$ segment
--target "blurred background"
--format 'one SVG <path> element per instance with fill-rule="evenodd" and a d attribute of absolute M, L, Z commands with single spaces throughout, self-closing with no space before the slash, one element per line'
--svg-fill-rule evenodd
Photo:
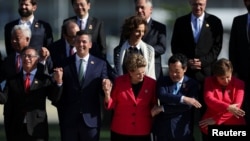
<path fill-rule="evenodd" d="M 119 43 L 120 31 L 122 23 L 125 18 L 134 14 L 135 13 L 134 6 L 134 0 L 91 0 L 91 7 L 90 14 L 104 21 L 106 35 L 107 47 L 107 58 L 109 62 L 113 65 L 113 48 Z M 167 49 L 166 53 L 162 57 L 163 70 L 166 74 L 167 70 L 167 62 L 168 58 L 171 54 L 170 45 L 170 41 L 172 33 L 172 29 L 175 19 L 180 16 L 186 14 L 190 12 L 190 7 L 187 0 L 153 0 L 154 9 L 153 10 L 153 18 L 167 25 Z M 245 8 L 242 0 L 207 0 L 207 9 L 206 11 L 217 16 L 222 20 L 224 31 L 223 48 L 219 58 L 223 57 L 228 59 L 228 45 L 232 21 L 235 16 L 246 13 L 247 12 Z M 35 14 L 36 18 L 43 20 L 51 24 L 53 32 L 54 41 L 59 39 L 61 33 L 60 29 L 62 24 L 63 19 L 67 18 L 74 15 L 72 7 L 70 0 L 38 0 L 38 8 Z M 0 0 L 0 49 L 1 53 L 5 58 L 4 33 L 4 28 L 5 24 L 15 19 L 19 18 L 18 11 L 18 0 Z M 47 105 L 49 121 L 51 123 L 58 123 L 56 109 L 50 105 L 49 101 Z M 3 126 L 2 124 L 3 120 L 2 111 L 3 107 L 4 106 L 0 105 L 0 135 L 3 134 Z M 109 119 L 104 112 L 104 121 Z"/>

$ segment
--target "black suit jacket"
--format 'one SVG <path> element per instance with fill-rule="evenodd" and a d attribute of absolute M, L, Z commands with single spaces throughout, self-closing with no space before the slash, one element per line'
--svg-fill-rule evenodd
<path fill-rule="evenodd" d="M 247 63 L 250 58 L 250 41 L 248 40 L 247 29 L 248 18 L 248 14 L 243 14 L 245 15 L 241 15 L 234 18 L 232 25 L 230 37 L 229 46 L 229 58 L 232 63 L 234 67 L 234 71 L 240 79 L 244 80 L 245 82 L 249 81 L 250 75 L 250 71 L 249 73 L 250 67 L 250 63 Z"/>
<path fill-rule="evenodd" d="M 53 64 L 54 68 L 57 67 L 61 67 L 63 64 L 63 62 L 67 57 L 66 43 L 65 39 L 61 38 L 50 45 L 49 49 L 51 56 L 51 57 Z"/>
<path fill-rule="evenodd" d="M 35 18 L 31 26 L 31 31 L 32 35 L 29 46 L 36 48 L 36 49 L 40 49 L 42 47 L 47 47 L 53 42 L 53 38 L 52 29 L 49 23 L 45 22 L 41 20 L 39 20 Z M 6 24 L 4 28 L 5 44 L 6 51 L 7 55 L 12 54 L 10 53 L 15 52 L 12 47 L 11 42 L 11 33 L 12 29 L 14 26 L 19 24 L 19 19 L 12 21 Z"/>
<path fill-rule="evenodd" d="M 106 59 L 106 37 L 105 32 L 104 25 L 103 21 L 100 20 L 94 17 L 89 16 L 89 19 L 88 17 L 86 27 L 85 29 L 86 31 L 91 33 L 92 37 L 92 40 L 93 44 L 91 49 L 90 50 L 90 54 L 94 55 L 95 56 L 99 57 L 103 59 Z M 77 22 L 77 16 L 73 16 L 73 17 L 68 18 L 63 21 L 64 22 L 68 20 L 73 20 Z"/>
<path fill-rule="evenodd" d="M 247 125 L 250 125 L 250 108 L 249 110 L 250 102 L 249 103 L 250 95 L 249 96 L 250 89 L 250 64 L 248 60 L 250 59 L 250 42 L 248 38 L 247 32 L 248 26 L 247 28 L 248 20 L 248 14 L 243 14 L 245 15 L 240 15 L 235 17 L 233 21 L 231 31 L 229 45 L 229 58 L 232 63 L 234 68 L 234 72 L 237 76 L 240 79 L 244 81 L 246 85 L 245 90 L 246 93 L 244 97 L 243 108 L 246 113 L 245 117 Z"/>
<path fill-rule="evenodd" d="M 155 67 L 156 79 L 160 79 L 158 78 L 163 75 L 162 68 L 161 55 L 163 55 L 165 53 L 167 44 L 167 31 L 166 25 L 159 22 L 151 18 L 149 22 L 148 23 L 148 31 L 147 31 L 142 39 L 144 42 L 150 45 L 154 48 L 155 52 Z M 119 44 L 120 46 L 127 40 L 122 37 L 120 37 L 120 42 Z"/>
<path fill-rule="evenodd" d="M 59 121 L 61 129 L 62 130 L 69 128 L 77 128 L 79 124 L 79 116 L 81 116 L 83 121 L 88 127 L 95 128 L 99 128 L 101 123 L 101 106 L 100 97 L 103 93 L 102 88 L 102 79 L 107 77 L 107 69 L 106 62 L 101 59 L 94 56 L 90 55 L 87 65 L 85 76 L 83 81 L 80 84 L 78 77 L 78 73 L 76 68 L 75 59 L 76 55 L 71 55 L 73 56 L 68 57 L 66 63 L 63 67 L 64 70 L 63 75 L 63 88 L 64 88 L 62 96 L 59 102 L 60 103 L 56 103 L 58 111 Z"/>
<path fill-rule="evenodd" d="M 222 48 L 223 30 L 223 28 L 221 20 L 215 16 L 207 13 L 205 13 L 204 22 L 201 28 L 200 35 L 200 36 L 197 43 L 195 43 L 191 25 L 191 12 L 190 14 L 177 18 L 175 22 L 174 27 L 171 43 L 171 49 L 173 54 L 180 53 L 186 55 L 188 59 L 199 58 L 201 62 L 202 66 L 202 70 L 193 70 L 189 68 L 188 69 L 186 74 L 191 77 L 196 79 L 201 82 L 203 82 L 205 77 L 211 75 L 211 69 L 212 65 L 217 59 L 218 55 L 219 55 Z"/>
<path fill-rule="evenodd" d="M 25 116 L 26 114 L 27 129 L 28 135 L 38 138 L 48 139 L 48 126 L 46 108 L 46 100 L 47 96 L 52 102 L 57 102 L 61 95 L 62 91 L 62 87 L 58 87 L 52 80 L 50 76 L 46 75 L 42 70 L 38 68 L 33 81 L 31 85 L 29 94 L 25 93 L 24 86 L 23 73 L 22 71 L 16 75 L 8 79 L 6 83 L 5 93 L 6 101 L 1 101 L 5 104 L 4 107 L 4 122 L 7 126 L 6 131 L 6 135 L 8 135 L 8 139 L 13 140 L 24 140 L 19 136 L 20 130 L 23 130 L 23 125 Z"/>

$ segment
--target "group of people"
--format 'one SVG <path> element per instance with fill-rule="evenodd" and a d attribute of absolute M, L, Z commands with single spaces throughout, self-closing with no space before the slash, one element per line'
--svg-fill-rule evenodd
<path fill-rule="evenodd" d="M 48 141 L 49 134 L 46 107 L 46 97 L 57 108 L 60 130 L 61 141 L 99 141 L 102 122 L 101 115 L 101 104 L 104 104 L 104 109 L 112 111 L 110 130 L 111 141 L 194 141 L 194 126 L 199 126 L 203 141 L 208 140 L 208 126 L 213 125 L 246 125 L 250 123 L 249 93 L 250 79 L 249 71 L 250 65 L 246 62 L 249 51 L 250 34 L 250 18 L 249 14 L 236 17 L 233 22 L 229 46 L 229 59 L 222 58 L 218 59 L 222 46 L 223 34 L 223 28 L 221 20 L 217 17 L 205 11 L 207 0 L 188 0 L 192 11 L 186 15 L 177 18 L 175 22 L 171 42 L 172 55 L 168 61 L 168 74 L 164 77 L 161 64 L 163 60 L 160 56 L 166 52 L 166 25 L 154 20 L 151 16 L 153 9 L 153 0 L 134 0 L 136 14 L 125 19 L 121 29 L 120 43 L 114 49 L 114 68 L 110 65 L 106 58 L 106 40 L 103 21 L 91 16 L 89 12 L 91 5 L 90 0 L 71 0 L 75 15 L 64 20 L 62 24 L 60 39 L 54 41 L 51 27 L 47 22 L 37 19 L 34 14 L 37 8 L 37 0 L 18 0 L 19 6 L 18 10 L 20 18 L 6 24 L 4 28 L 5 42 L 7 57 L 1 62 L 0 71 L 0 81 L 3 85 L 0 94 L 0 103 L 4 105 L 4 124 L 7 141 L 25 140 L 30 141 Z M 243 1 L 250 14 L 250 0 L 243 0 Z M 99 100 L 103 97 L 103 103 Z"/>

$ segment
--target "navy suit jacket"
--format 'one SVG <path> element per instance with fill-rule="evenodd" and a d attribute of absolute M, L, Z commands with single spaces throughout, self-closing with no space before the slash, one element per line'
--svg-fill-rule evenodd
<path fill-rule="evenodd" d="M 201 62 L 202 66 L 202 70 L 193 70 L 189 68 L 188 69 L 186 73 L 186 75 L 196 79 L 201 82 L 204 82 L 204 78 L 211 75 L 211 69 L 212 65 L 217 59 L 218 55 L 219 55 L 222 48 L 223 30 L 223 28 L 221 20 L 215 16 L 207 13 L 205 13 L 204 22 L 201 28 L 200 35 L 200 36 L 197 43 L 195 43 L 191 24 L 191 13 L 188 14 L 183 16 L 176 19 L 176 21 L 174 25 L 173 33 L 171 43 L 171 49 L 173 54 L 180 53 L 185 54 L 188 59 L 199 58 Z"/>
<path fill-rule="evenodd" d="M 39 49 L 42 47 L 49 47 L 49 45 L 53 42 L 53 38 L 52 29 L 49 23 L 45 22 L 46 21 L 39 20 L 35 18 L 31 26 L 31 30 L 32 36 L 30 40 L 30 44 L 29 45 L 34 48 Z M 5 44 L 6 51 L 7 55 L 12 54 L 10 53 L 15 52 L 13 48 L 12 49 L 11 40 L 11 33 L 12 29 L 14 26 L 19 24 L 19 19 L 15 20 L 6 24 L 4 28 Z"/>
<path fill-rule="evenodd" d="M 173 93 L 175 87 L 174 82 L 169 78 L 171 77 L 167 76 L 158 81 L 157 88 L 157 96 L 160 101 L 160 106 L 161 104 L 164 108 L 164 112 L 163 112 L 156 116 L 154 126 L 154 132 L 158 135 L 162 136 L 163 135 L 167 136 L 168 139 L 171 140 L 189 141 L 193 139 L 193 110 L 192 106 L 185 104 L 180 102 L 182 96 L 192 97 L 196 98 L 198 93 L 198 87 L 199 89 L 198 83 L 197 81 L 189 77 L 185 76 L 184 77 L 182 84 L 179 90 L 175 96 Z"/>
<path fill-rule="evenodd" d="M 92 37 L 92 40 L 93 44 L 91 49 L 90 50 L 90 54 L 94 55 L 95 56 L 99 57 L 103 59 L 106 59 L 106 37 L 105 32 L 104 25 L 103 21 L 100 20 L 94 17 L 89 16 L 89 19 L 88 17 L 86 27 L 85 29 L 86 31 L 91 33 Z M 68 20 L 72 20 L 77 21 L 77 16 L 73 16 L 73 17 L 68 18 L 63 21 L 64 22 Z"/>
<path fill-rule="evenodd" d="M 105 61 L 94 56 L 90 55 L 87 66 L 84 80 L 80 83 L 78 79 L 78 73 L 76 69 L 75 59 L 75 55 L 68 57 L 66 63 L 64 67 L 63 82 L 63 88 L 64 88 L 62 96 L 60 100 L 57 104 L 59 118 L 60 128 L 77 128 L 79 124 L 77 119 L 81 116 L 84 123 L 89 127 L 100 127 L 101 121 L 101 106 L 100 97 L 103 93 L 102 88 L 102 82 L 103 78 L 107 78 L 107 66 Z"/>

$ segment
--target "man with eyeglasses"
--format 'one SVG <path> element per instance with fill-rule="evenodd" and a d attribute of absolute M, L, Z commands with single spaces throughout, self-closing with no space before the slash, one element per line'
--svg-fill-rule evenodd
<path fill-rule="evenodd" d="M 211 68 L 213 64 L 217 59 L 220 53 L 222 48 L 223 32 L 223 27 L 222 23 L 220 19 L 214 15 L 210 14 L 205 11 L 207 3 L 207 0 L 188 0 L 191 7 L 191 12 L 183 16 L 177 18 L 175 22 L 172 36 L 171 45 L 171 49 L 173 54 L 180 53 L 184 54 L 188 59 L 188 66 L 187 70 L 186 75 L 197 80 L 200 86 L 200 90 L 198 96 L 198 100 L 204 105 L 203 94 L 203 88 L 204 78 L 211 75 Z M 205 111 L 206 107 L 202 106 L 202 108 L 196 113 L 195 117 L 201 118 L 200 117 Z"/>
<path fill-rule="evenodd" d="M 64 21 L 62 28 L 62 36 L 64 37 L 56 41 L 50 45 L 49 50 L 51 54 L 51 57 L 53 62 L 53 66 L 56 67 L 62 66 L 62 63 L 64 59 L 72 55 L 76 52 L 75 44 L 75 40 L 76 32 L 80 30 L 79 26 L 77 24 L 74 20 L 69 20 L 65 22 Z"/>
<path fill-rule="evenodd" d="M 23 49 L 25 49 L 29 44 L 31 37 L 31 32 L 30 28 L 24 25 L 15 25 L 12 30 L 11 33 L 11 41 L 13 48 L 15 52 L 12 53 L 5 58 L 0 68 L 0 82 L 2 82 L 2 89 L 4 89 L 5 80 L 7 80 L 16 76 L 22 69 L 23 65 L 21 53 Z M 43 72 L 48 73 L 49 69 L 51 73 L 52 65 L 51 61 L 48 61 L 50 53 L 49 52 L 47 48 L 43 47 L 40 50 L 39 54 L 40 54 L 38 66 Z M 13 134 L 9 134 L 8 130 L 10 126 L 8 125 L 12 124 L 8 121 L 10 120 L 5 120 L 7 116 L 4 116 L 4 122 L 7 141 L 11 136 L 12 138 Z M 5 107 L 4 110 L 5 112 Z"/>
<path fill-rule="evenodd" d="M 13 77 L 9 78 L 6 82 L 6 86 L 3 93 L 0 93 L 2 97 L 6 98 L 0 102 L 4 104 L 4 119 L 5 127 L 6 131 L 7 141 L 20 141 L 18 140 L 27 141 L 48 141 L 48 123 L 46 109 L 46 100 L 47 98 L 54 103 L 58 101 L 62 92 L 62 78 L 63 72 L 62 68 L 58 68 L 54 69 L 53 81 L 50 75 L 44 73 L 43 69 L 38 67 L 40 56 L 36 49 L 31 47 L 28 47 L 23 49 L 21 53 L 22 67 L 21 71 Z"/>

